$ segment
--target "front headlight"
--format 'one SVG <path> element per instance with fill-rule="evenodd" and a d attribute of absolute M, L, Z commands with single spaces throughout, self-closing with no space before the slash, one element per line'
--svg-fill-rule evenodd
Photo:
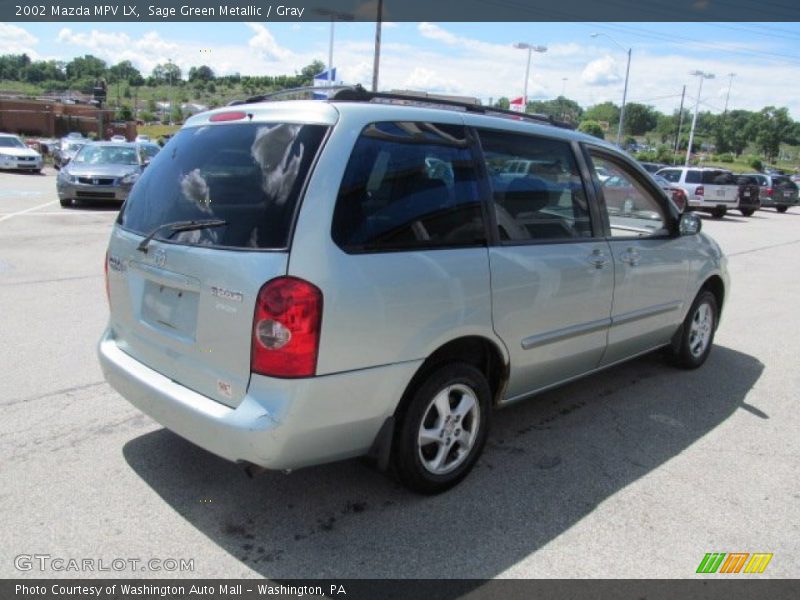
<path fill-rule="evenodd" d="M 132 185 L 140 177 L 140 173 L 136 172 L 132 172 L 122 177 L 120 181 L 123 185 Z"/>

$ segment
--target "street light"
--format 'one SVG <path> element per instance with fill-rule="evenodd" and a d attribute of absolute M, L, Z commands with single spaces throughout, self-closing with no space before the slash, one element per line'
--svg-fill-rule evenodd
<path fill-rule="evenodd" d="M 547 51 L 547 46 L 535 45 L 523 42 L 518 42 L 513 44 L 514 48 L 526 50 L 528 51 L 527 62 L 525 74 L 525 78 L 523 100 L 523 112 L 527 112 L 527 98 L 529 75 L 531 56 L 532 52 L 543 53 Z"/>
<path fill-rule="evenodd" d="M 632 48 L 627 48 L 627 49 L 612 36 L 606 33 L 592 33 L 590 37 L 595 38 L 601 36 L 606 37 L 627 53 L 627 62 L 622 104 L 621 108 L 617 139 L 617 146 L 621 146 L 621 138 L 623 130 L 628 85 Z"/>
<path fill-rule="evenodd" d="M 690 75 L 699 77 L 700 82 L 695 107 L 688 144 L 685 165 L 687 168 L 689 165 L 692 146 L 700 100 L 703 82 L 704 79 L 713 79 L 716 75 L 697 70 L 690 73 Z"/>
<path fill-rule="evenodd" d="M 325 8 L 316 8 L 314 12 L 320 15 L 330 17 L 330 36 L 329 41 L 328 70 L 328 85 L 333 86 L 333 53 L 334 33 L 335 21 L 352 21 L 354 17 L 352 14 L 348 13 L 340 12 Z"/>

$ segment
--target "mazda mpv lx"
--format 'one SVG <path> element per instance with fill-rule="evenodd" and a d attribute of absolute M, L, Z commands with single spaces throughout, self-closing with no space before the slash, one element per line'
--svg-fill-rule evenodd
<path fill-rule="evenodd" d="M 260 98 L 191 117 L 139 177 L 112 230 L 105 266 L 111 319 L 97 349 L 106 379 L 129 401 L 164 426 L 217 455 L 255 469 L 286 470 L 369 454 L 413 491 L 440 492 L 463 479 L 477 461 L 487 438 L 493 409 L 662 347 L 682 367 L 699 367 L 708 356 L 728 289 L 727 262 L 716 243 L 702 233 L 697 215 L 681 213 L 641 167 L 610 144 L 550 123 L 547 118 L 503 113 L 493 109 L 342 89 L 326 100 L 272 101 Z M 616 177 L 613 190 L 601 184 L 597 171 Z"/>

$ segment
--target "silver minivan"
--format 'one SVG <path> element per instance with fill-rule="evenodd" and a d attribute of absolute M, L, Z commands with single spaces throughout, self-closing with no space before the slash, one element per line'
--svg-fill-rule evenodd
<path fill-rule="evenodd" d="M 220 456 L 255 470 L 287 470 L 363 455 L 372 455 L 383 469 L 391 465 L 405 486 L 425 494 L 443 491 L 467 476 L 485 445 L 493 410 L 661 347 L 678 366 L 698 368 L 708 357 L 728 287 L 726 260 L 716 243 L 701 232 L 697 215 L 681 213 L 639 165 L 608 143 L 553 124 L 543 117 L 350 89 L 322 101 L 257 101 L 196 115 L 172 138 L 138 179 L 113 228 L 105 264 L 111 318 L 97 349 L 106 379 L 130 402 L 172 431 Z M 616 177 L 613 188 L 602 185 L 597 171 Z"/>

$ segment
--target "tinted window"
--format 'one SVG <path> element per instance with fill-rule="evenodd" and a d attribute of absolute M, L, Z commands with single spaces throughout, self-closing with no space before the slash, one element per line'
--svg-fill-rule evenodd
<path fill-rule="evenodd" d="M 118 222 L 125 228 L 140 234 L 148 234 L 158 226 L 179 221 L 221 219 L 228 223 L 224 226 L 175 234 L 169 239 L 184 243 L 241 248 L 282 248 L 287 246 L 292 218 L 307 174 L 327 128 L 317 125 L 281 124 L 247 124 L 205 126 L 180 130 L 154 158 L 134 187 Z M 169 229 L 164 229 L 156 238 L 169 237 Z"/>
<path fill-rule="evenodd" d="M 773 187 L 785 189 L 790 190 L 797 190 L 797 185 L 791 181 L 789 177 L 781 176 L 773 176 L 772 179 Z"/>
<path fill-rule="evenodd" d="M 672 169 L 673 170 L 662 170 L 658 172 L 658 175 L 662 176 L 668 181 L 673 183 L 677 183 L 680 181 L 681 171 Z"/>
<path fill-rule="evenodd" d="M 686 183 L 702 183 L 703 177 L 701 171 L 697 170 L 687 170 L 685 180 Z"/>
<path fill-rule="evenodd" d="M 113 164 L 138 165 L 139 163 L 135 147 L 131 146 L 118 146 L 89 144 L 84 146 L 76 155 L 72 162 L 79 164 Z"/>
<path fill-rule="evenodd" d="M 619 237 L 662 235 L 666 233 L 667 218 L 664 207 L 653 194 L 636 176 L 632 169 L 624 164 L 590 152 L 594 166 L 603 168 L 612 175 L 600 184 L 609 221 L 612 236 Z"/>
<path fill-rule="evenodd" d="M 702 171 L 702 183 L 706 184 L 723 185 L 733 185 L 736 183 L 735 178 L 731 173 L 724 171 L 719 171 L 714 170 L 710 171 Z"/>
<path fill-rule="evenodd" d="M 463 127 L 413 122 L 384 122 L 367 125 L 356 143 L 343 177 L 333 218 L 332 237 L 343 248 L 357 251 L 411 249 L 485 243 L 485 231 L 479 197 L 475 167 Z"/>
<path fill-rule="evenodd" d="M 479 135 L 486 161 L 493 196 L 499 239 L 503 241 L 523 241 L 552 240 L 591 237 L 592 231 L 585 191 L 569 143 L 496 131 L 480 131 Z"/>

